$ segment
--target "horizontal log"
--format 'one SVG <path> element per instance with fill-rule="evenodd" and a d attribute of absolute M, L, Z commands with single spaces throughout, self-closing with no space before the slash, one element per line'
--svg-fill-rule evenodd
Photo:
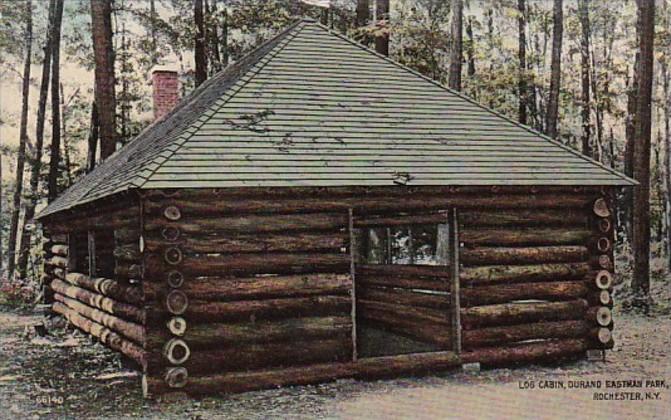
<path fill-rule="evenodd" d="M 492 327 L 469 330 L 462 331 L 462 345 L 465 350 L 475 349 L 474 348 L 506 344 L 521 341 L 543 339 L 572 338 L 585 338 L 592 328 L 591 324 L 585 321 L 579 320 L 571 320 L 567 321 L 543 322 L 496 327 Z"/>
<path fill-rule="evenodd" d="M 546 228 L 510 228 L 506 229 L 462 229 L 459 233 L 459 240 L 467 246 L 523 246 L 546 245 L 579 245 L 587 243 L 593 234 L 587 229 Z"/>
<path fill-rule="evenodd" d="M 462 363 L 479 363 L 484 366 L 488 367 L 493 366 L 507 366 L 533 362 L 551 362 L 555 363 L 562 358 L 569 357 L 584 353 L 589 347 L 589 340 L 583 339 L 562 339 L 558 340 L 550 340 L 538 342 L 514 345 L 503 347 L 485 347 L 463 352 L 461 356 Z"/>
<path fill-rule="evenodd" d="M 363 285 L 357 288 L 356 297 L 360 299 L 411 306 L 417 306 L 436 309 L 447 309 L 450 305 L 449 294 L 437 294 L 425 293 L 401 289 L 380 287 L 368 287 Z"/>
<path fill-rule="evenodd" d="M 214 232 L 221 233 L 262 233 L 308 231 L 330 231 L 344 229 L 347 225 L 346 213 L 338 214 L 322 213 L 320 214 L 299 214 L 266 216 L 262 215 L 230 217 L 218 217 L 208 218 L 200 217 L 184 218 L 177 222 L 166 220 L 162 218 L 151 218 L 145 221 L 145 231 L 159 231 L 164 228 L 173 227 L 179 229 L 182 234 L 210 234 Z"/>
<path fill-rule="evenodd" d="M 400 277 L 372 275 L 361 275 L 357 274 L 356 280 L 357 284 L 366 287 L 372 286 L 375 287 L 384 287 L 433 291 L 445 293 L 449 291 L 450 285 L 443 279 L 436 279 L 418 278 L 410 276 L 406 277 Z"/>
<path fill-rule="evenodd" d="M 59 302 L 55 302 L 52 307 L 53 311 L 64 316 L 68 321 L 81 330 L 98 338 L 104 344 L 116 351 L 120 352 L 136 362 L 145 369 L 147 365 L 147 353 L 140 347 L 111 330 L 79 314 L 65 305 Z"/>
<path fill-rule="evenodd" d="M 419 214 L 389 215 L 363 215 L 354 219 L 354 228 L 376 228 L 383 227 L 402 226 L 443 224 L 447 223 L 447 212 L 435 212 L 437 213 Z"/>
<path fill-rule="evenodd" d="M 184 390 L 187 394 L 198 395 L 220 393 L 233 393 L 291 385 L 304 385 L 334 380 L 338 378 L 373 379 L 404 375 L 413 375 L 435 373 L 460 366 L 459 356 L 452 352 L 434 352 L 432 353 L 420 353 L 360 359 L 356 362 L 317 364 L 301 367 L 221 374 L 202 376 L 190 376 Z M 146 390 L 145 397 L 155 396 L 171 391 L 162 378 L 145 375 L 143 379 L 143 389 Z"/>
<path fill-rule="evenodd" d="M 506 248 L 504 247 L 479 247 L 471 249 L 463 249 L 460 254 L 460 261 L 466 265 L 485 265 L 508 264 L 516 265 L 529 264 L 555 263 L 574 262 L 581 262 L 589 259 L 589 253 L 587 248 L 583 246 L 545 246 L 541 247 Z"/>
<path fill-rule="evenodd" d="M 590 289 L 584 281 L 571 281 L 567 282 L 518 283 L 512 284 L 501 284 L 493 286 L 484 286 L 460 289 L 460 303 L 465 307 L 505 303 L 518 300 L 545 300 L 554 301 L 571 300 L 585 297 L 588 293 Z"/>
<path fill-rule="evenodd" d="M 347 296 L 325 296 L 324 295 L 299 298 L 286 298 L 230 302 L 216 302 L 190 301 L 189 306 L 184 314 L 184 318 L 196 322 L 217 322 L 233 320 L 247 320 L 251 321 L 263 319 L 290 318 L 301 316 L 342 315 L 349 312 L 351 307 L 351 298 Z M 152 316 L 163 319 L 165 315 L 159 312 Z"/>
<path fill-rule="evenodd" d="M 68 243 L 68 235 L 65 233 L 49 233 L 44 236 L 48 237 L 49 241 L 53 244 L 60 244 L 67 245 Z"/>
<path fill-rule="evenodd" d="M 90 230 L 105 230 L 132 227 L 139 225 L 139 217 L 140 213 L 138 207 L 134 206 L 114 211 L 97 212 L 98 214 L 86 217 L 82 216 L 62 219 L 46 222 L 50 232 L 64 233 L 73 232 L 84 232 Z"/>
<path fill-rule="evenodd" d="M 97 292 L 104 296 L 123 302 L 139 306 L 143 304 L 143 292 L 140 286 L 136 286 L 124 285 L 115 280 L 103 278 L 92 278 L 82 273 L 70 272 L 60 278 L 73 285 L 81 287 L 93 292 Z M 60 273 L 65 274 L 62 270 Z"/>
<path fill-rule="evenodd" d="M 530 322 L 569 320 L 582 319 L 588 307 L 587 301 L 583 299 L 578 299 L 571 301 L 563 302 L 541 303 L 519 303 L 503 304 L 480 306 L 462 309 L 460 312 L 462 326 L 466 329 L 472 329 L 489 326 L 497 326 Z"/>
<path fill-rule="evenodd" d="M 227 200 L 213 199 L 212 195 L 202 194 L 199 199 L 183 199 L 173 198 L 159 202 L 146 201 L 145 212 L 154 215 L 161 214 L 166 205 L 174 205 L 179 207 L 184 220 L 186 215 L 215 215 L 249 213 L 284 213 L 338 211 L 345 212 L 351 207 L 356 214 L 363 212 L 381 212 L 419 210 L 444 210 L 451 207 L 478 209 L 500 208 L 505 209 L 517 208 L 521 209 L 538 208 L 582 208 L 590 204 L 593 194 L 546 194 L 528 195 L 507 194 L 471 195 L 466 194 L 395 196 L 391 190 L 386 196 L 346 196 L 335 198 L 314 198 L 308 196 L 297 199 L 281 199 L 271 200 L 269 196 L 257 199 L 247 199 Z"/>
<path fill-rule="evenodd" d="M 141 234 L 140 228 L 134 227 L 124 227 L 120 228 L 114 229 L 114 238 L 116 244 L 138 244 Z"/>
<path fill-rule="evenodd" d="M 388 186 L 347 186 L 325 187 L 294 187 L 288 188 L 262 187 L 188 188 L 143 190 L 142 195 L 147 203 L 181 199 L 199 201 L 203 199 L 230 199 L 267 198 L 280 199 L 310 197 L 327 198 L 340 198 L 349 196 L 406 198 L 414 196 L 439 196 L 460 194 L 471 195 L 516 194 L 520 195 L 553 194 L 590 194 L 595 197 L 599 195 L 611 195 L 615 187 L 591 186 L 564 186 L 560 185 L 546 186 L 538 186 L 534 185 L 526 186 L 512 185 L 490 186 L 405 186 L 397 185 L 392 188 Z"/>
<path fill-rule="evenodd" d="M 590 273 L 591 269 L 590 265 L 586 263 L 567 263 L 563 264 L 512 265 L 497 266 L 463 267 L 460 271 L 460 283 L 465 286 L 474 285 L 494 284 L 520 282 L 531 282 L 553 280 L 581 279 Z"/>
<path fill-rule="evenodd" d="M 56 293 L 54 298 L 79 314 L 106 327 L 123 336 L 133 341 L 139 345 L 143 345 L 145 340 L 145 331 L 143 326 L 132 322 L 127 321 L 94 308 L 74 299 L 69 298 L 60 294 Z"/>
<path fill-rule="evenodd" d="M 434 345 L 442 349 L 449 349 L 451 345 L 450 330 L 444 323 L 424 322 L 413 319 L 409 319 L 402 313 L 396 313 L 384 310 L 379 310 L 369 305 L 357 305 L 357 321 L 359 325 L 369 326 L 418 341 Z"/>
<path fill-rule="evenodd" d="M 230 277 L 207 277 L 188 279 L 179 289 L 192 299 L 210 301 L 217 300 L 224 301 L 244 299 L 258 299 L 278 297 L 300 297 L 323 294 L 346 294 L 350 291 L 352 284 L 349 274 L 337 274 L 319 273 L 317 274 L 309 274 L 282 276 L 271 276 L 240 278 Z M 146 282 L 144 286 L 148 296 L 154 299 L 166 291 L 165 284 L 157 282 Z"/>
<path fill-rule="evenodd" d="M 60 244 L 55 244 L 50 247 L 51 253 L 54 255 L 63 257 L 67 257 L 68 255 L 68 248 L 70 248 L 66 245 Z"/>
<path fill-rule="evenodd" d="M 133 263 L 138 263 L 141 259 L 142 255 L 139 248 L 139 243 L 135 243 L 133 244 L 120 244 L 115 246 L 113 250 L 113 254 L 115 258 L 121 261 Z"/>
<path fill-rule="evenodd" d="M 270 254 L 196 255 L 186 256 L 178 267 L 184 274 L 191 276 L 210 276 L 256 274 L 278 274 L 336 272 L 345 273 L 349 271 L 349 254 L 339 254 L 303 253 L 298 254 L 286 253 L 274 253 Z M 154 281 L 159 280 L 167 267 L 162 255 L 148 252 L 145 256 L 145 269 L 147 280 Z"/>
<path fill-rule="evenodd" d="M 422 265 L 406 265 L 384 264 L 373 264 L 369 265 L 361 264 L 357 264 L 355 268 L 357 275 L 366 276 L 393 276 L 406 277 L 411 276 L 417 278 L 436 278 L 449 280 L 450 276 L 450 271 L 447 266 L 441 265 L 434 266 Z"/>
<path fill-rule="evenodd" d="M 215 323 L 197 324 L 191 323 L 181 337 L 190 345 L 192 349 L 217 348 L 250 343 L 268 343 L 288 341 L 299 337 L 306 340 L 332 337 L 351 332 L 352 325 L 350 316 L 332 316 L 316 317 L 311 316 L 300 318 L 278 319 L 266 321 L 260 320 L 253 322 L 231 323 Z M 155 348 L 162 346 L 170 337 L 163 329 L 154 328 L 149 331 L 147 339 L 148 347 Z"/>
<path fill-rule="evenodd" d="M 335 232 L 318 234 L 297 232 L 289 234 L 260 234 L 252 235 L 226 234 L 218 236 L 182 236 L 176 241 L 170 243 L 175 244 L 186 254 L 272 252 L 299 252 L 326 251 L 339 252 L 347 243 L 348 235 L 344 232 Z M 148 235 L 146 243 L 146 250 L 161 252 L 166 246 L 166 240 L 159 235 Z"/>
<path fill-rule="evenodd" d="M 346 335 L 326 339 L 306 340 L 299 336 L 287 342 L 277 343 L 264 343 L 237 345 L 230 347 L 210 350 L 192 351 L 187 361 L 178 364 L 188 370 L 189 374 L 204 374 L 221 371 L 230 372 L 285 366 L 296 366 L 314 363 L 342 362 L 351 358 L 352 347 L 351 338 Z M 165 359 L 161 359 L 157 364 L 150 364 L 149 373 L 160 372 L 162 367 L 170 366 Z"/>
<path fill-rule="evenodd" d="M 138 280 L 143 279 L 144 276 L 142 264 L 117 263 L 114 268 L 114 276 L 124 279 L 136 279 Z"/>
<path fill-rule="evenodd" d="M 102 310 L 106 312 L 124 319 L 133 321 L 143 325 L 145 321 L 145 311 L 135 306 L 117 301 L 112 299 L 76 286 L 71 285 L 58 279 L 54 279 L 51 284 L 52 290 L 67 297 L 78 300 L 88 305 Z"/>
<path fill-rule="evenodd" d="M 532 226 L 542 227 L 557 226 L 566 226 L 583 227 L 587 225 L 588 221 L 588 216 L 587 212 L 581 209 L 561 208 L 563 209 L 525 209 L 465 210 L 459 213 L 459 218 L 460 223 L 465 227 L 509 227 Z"/>
<path fill-rule="evenodd" d="M 409 306 L 392 303 L 375 301 L 364 299 L 357 299 L 357 311 L 366 312 L 367 309 L 394 314 L 399 314 L 409 321 L 419 323 L 434 323 L 440 325 L 449 326 L 449 320 L 447 312 L 433 309 Z"/>
<path fill-rule="evenodd" d="M 67 269 L 68 267 L 68 258 L 66 258 L 58 256 L 54 256 L 47 260 L 47 264 L 56 267 L 63 269 Z"/>

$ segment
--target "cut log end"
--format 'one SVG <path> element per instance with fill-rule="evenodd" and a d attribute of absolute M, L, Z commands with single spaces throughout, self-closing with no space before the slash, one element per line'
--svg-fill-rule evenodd
<path fill-rule="evenodd" d="M 610 294 L 608 290 L 601 290 L 598 297 L 599 299 L 599 303 L 603 305 L 609 305 L 611 302 L 611 298 Z"/>
<path fill-rule="evenodd" d="M 176 367 L 167 369 L 165 376 L 165 381 L 170 388 L 183 388 L 187 385 L 188 381 L 188 372 L 186 368 L 180 367 Z"/>
<path fill-rule="evenodd" d="M 173 290 L 166 296 L 166 307 L 169 312 L 174 315 L 180 315 L 184 314 L 188 307 L 188 298 L 186 294 L 178 290 Z"/>
<path fill-rule="evenodd" d="M 606 327 L 610 325 L 612 321 L 612 314 L 609 308 L 605 307 L 599 307 L 596 311 L 596 320 L 597 324 L 603 327 Z"/>
<path fill-rule="evenodd" d="M 605 345 L 611 342 L 612 338 L 612 333 L 610 329 L 606 328 L 599 328 L 597 332 L 597 337 L 600 343 L 604 344 Z"/>
<path fill-rule="evenodd" d="M 604 270 L 600 270 L 597 274 L 595 278 L 595 284 L 599 289 L 603 290 L 607 290 L 612 286 L 613 280 L 612 274 L 608 271 Z"/>
<path fill-rule="evenodd" d="M 174 335 L 179 336 L 183 336 L 187 328 L 187 324 L 185 319 L 181 317 L 173 317 L 168 321 L 167 326 L 170 332 Z"/>
<path fill-rule="evenodd" d="M 614 266 L 612 261 L 609 255 L 605 254 L 600 254 L 597 260 L 597 263 L 599 267 L 599 268 L 607 270 L 612 270 Z"/>
<path fill-rule="evenodd" d="M 174 270 L 168 273 L 168 284 L 173 288 L 180 288 L 184 283 L 184 277 L 182 273 L 178 271 Z"/>
<path fill-rule="evenodd" d="M 166 249 L 164 253 L 164 258 L 165 262 L 171 265 L 177 265 L 181 262 L 183 258 L 182 253 L 180 249 L 176 247 L 171 247 L 167 249 Z"/>
<path fill-rule="evenodd" d="M 597 216 L 605 218 L 610 216 L 611 214 L 608 204 L 604 198 L 599 198 L 594 202 L 593 209 L 594 212 Z"/>
<path fill-rule="evenodd" d="M 596 247 L 598 251 L 604 253 L 610 251 L 612 247 L 612 243 L 611 243 L 610 239 L 609 239 L 605 237 L 602 237 L 597 240 Z"/>
<path fill-rule="evenodd" d="M 177 338 L 173 338 L 168 341 L 165 345 L 163 351 L 165 357 L 171 364 L 176 365 L 180 365 L 189 360 L 191 353 L 190 348 L 184 340 Z"/>
<path fill-rule="evenodd" d="M 598 230 L 603 233 L 607 233 L 611 231 L 612 225 L 612 223 L 609 218 L 600 218 L 597 225 L 598 225 Z"/>
<path fill-rule="evenodd" d="M 181 218 L 181 214 L 180 209 L 175 206 L 170 205 L 172 206 L 167 206 L 164 210 L 163 215 L 164 213 L 165 218 L 171 221 L 176 221 L 180 219 Z"/>
<path fill-rule="evenodd" d="M 180 230 L 176 227 L 171 226 L 169 227 L 165 227 L 165 228 L 161 230 L 161 234 L 164 239 L 168 241 L 175 241 L 179 238 L 181 234 Z"/>

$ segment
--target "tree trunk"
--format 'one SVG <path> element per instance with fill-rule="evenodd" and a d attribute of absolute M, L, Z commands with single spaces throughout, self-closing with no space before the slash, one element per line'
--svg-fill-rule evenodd
<path fill-rule="evenodd" d="M 452 0 L 452 7 L 451 37 L 450 44 L 450 60 L 448 81 L 448 85 L 452 90 L 461 91 L 462 50 L 463 7 L 463 0 Z"/>
<path fill-rule="evenodd" d="M 8 244 L 8 279 L 12 278 L 15 266 L 15 254 L 17 247 L 18 228 L 21 205 L 21 200 L 23 189 L 23 183 L 25 163 L 26 144 L 28 141 L 27 129 L 28 119 L 28 107 L 30 84 L 31 59 L 33 30 L 32 25 L 32 5 L 31 0 L 26 0 L 25 6 L 26 18 L 26 24 L 24 36 L 25 59 L 24 63 L 22 87 L 22 107 L 20 123 L 20 133 L 19 146 L 17 155 L 16 178 L 15 190 L 13 197 L 13 205 Z"/>
<path fill-rule="evenodd" d="M 52 134 L 50 156 L 48 182 L 48 201 L 51 202 L 56 198 L 59 192 L 58 183 L 60 159 L 60 96 L 59 88 L 60 78 L 60 55 L 61 25 L 63 12 L 64 0 L 56 0 L 54 19 L 52 45 L 51 95 L 52 107 Z"/>
<path fill-rule="evenodd" d="M 30 190 L 22 223 L 23 229 L 21 237 L 18 265 L 19 272 L 22 277 L 25 277 L 29 249 L 32 235 L 32 231 L 24 228 L 34 217 L 38 196 L 38 189 L 42 163 L 45 117 L 51 66 L 52 44 L 54 26 L 55 0 L 51 0 L 49 4 L 48 19 L 48 26 L 44 50 L 44 55 L 36 121 L 35 153 L 31 160 Z"/>
<path fill-rule="evenodd" d="M 526 80 L 527 75 L 526 54 L 526 7 L 525 0 L 518 0 L 517 4 L 518 10 L 518 58 L 519 62 L 518 73 L 518 95 L 519 99 L 518 114 L 518 119 L 520 123 L 527 124 L 528 90 Z"/>
<path fill-rule="evenodd" d="M 559 93 L 561 81 L 561 60 L 562 48 L 563 26 L 563 0 L 554 0 L 553 13 L 553 34 L 550 89 L 548 99 L 546 121 L 546 134 L 552 138 L 557 138 L 558 134 L 557 125 L 558 127 L 559 103 Z"/>
<path fill-rule="evenodd" d="M 88 139 L 87 155 L 86 172 L 91 172 L 95 168 L 97 149 L 98 140 L 99 136 L 99 119 L 96 102 L 94 100 L 91 105 L 91 114 Z"/>
<path fill-rule="evenodd" d="M 157 17 L 155 5 L 155 0 L 149 0 L 150 18 L 151 19 L 150 26 L 151 48 L 151 63 L 154 65 L 158 64 L 158 50 L 156 30 L 156 21 Z"/>
<path fill-rule="evenodd" d="M 653 69 L 654 58 L 653 52 L 655 7 L 654 0 L 639 0 L 638 4 L 641 22 L 641 31 L 639 45 L 640 54 L 639 77 L 639 83 L 637 95 L 637 112 L 635 138 L 636 146 L 634 152 L 634 178 L 641 184 L 634 187 L 633 230 L 634 276 L 632 280 L 632 290 L 648 296 L 650 283 L 649 274 L 650 242 L 650 221 L 649 217 L 650 205 L 650 152 Z"/>
<path fill-rule="evenodd" d="M 67 184 L 68 188 L 73 182 L 71 169 L 70 148 L 67 137 L 67 104 L 65 103 L 65 99 L 63 85 L 62 83 L 59 84 L 60 96 L 60 100 L 61 126 L 61 140 L 63 147 L 64 165 L 64 169 L 66 174 Z M 76 90 L 73 95 L 77 94 Z"/>
<path fill-rule="evenodd" d="M 376 13 L 378 22 L 382 21 L 385 28 L 385 33 L 381 35 L 376 37 L 375 42 L 376 51 L 380 54 L 387 56 L 389 55 L 389 27 L 390 11 L 389 0 L 377 0 L 376 7 Z"/>
<path fill-rule="evenodd" d="M 580 44 L 581 56 L 581 78 L 582 94 L 581 98 L 582 106 L 581 116 L 582 122 L 582 153 L 587 156 L 593 157 L 593 149 L 591 143 L 590 101 L 590 29 L 588 4 L 587 0 L 579 0 L 578 5 L 578 13 L 581 26 L 581 40 Z"/>
<path fill-rule="evenodd" d="M 222 60 L 222 64 L 223 68 L 227 67 L 229 63 L 228 33 L 229 29 L 228 12 L 227 8 L 224 4 L 224 12 L 223 10 L 224 19 L 222 27 L 222 31 L 221 42 L 220 41 L 222 52 L 221 51 Z"/>
<path fill-rule="evenodd" d="M 475 43 L 472 24 L 475 17 L 471 16 L 467 20 L 467 24 L 465 29 L 468 41 L 467 54 L 467 73 L 469 77 L 474 77 L 476 72 L 475 61 Z"/>
<path fill-rule="evenodd" d="M 195 70 L 195 85 L 196 87 L 203 83 L 207 78 L 207 60 L 205 48 L 205 32 L 203 6 L 203 0 L 194 0 L 194 20 L 196 28 L 196 32 L 194 41 L 195 49 L 194 47 Z"/>
<path fill-rule="evenodd" d="M 369 0 L 357 0 L 356 15 L 356 23 L 357 27 L 362 27 L 368 25 L 370 11 L 369 8 Z"/>
<path fill-rule="evenodd" d="M 116 123 L 115 119 L 116 111 L 115 83 L 113 38 L 111 18 L 111 0 L 91 0 L 92 33 L 95 63 L 95 100 L 99 118 L 101 151 L 100 156 L 103 161 L 116 151 Z"/>

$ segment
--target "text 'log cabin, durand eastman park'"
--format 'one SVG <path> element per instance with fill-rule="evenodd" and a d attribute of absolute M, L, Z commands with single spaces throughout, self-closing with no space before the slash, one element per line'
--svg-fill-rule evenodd
<path fill-rule="evenodd" d="M 134 361 L 142 371 L 145 396 L 184 391 L 191 395 L 234 392 L 347 378 L 364 379 L 446 371 L 468 363 L 501 366 L 584 357 L 587 351 L 612 348 L 611 287 L 613 277 L 614 199 L 617 189 L 635 184 L 631 179 L 349 40 L 312 20 L 300 20 L 178 101 L 176 73 L 160 69 L 153 74 L 156 122 L 51 203 L 38 217 L 48 238 L 45 278 L 54 312 Z"/>

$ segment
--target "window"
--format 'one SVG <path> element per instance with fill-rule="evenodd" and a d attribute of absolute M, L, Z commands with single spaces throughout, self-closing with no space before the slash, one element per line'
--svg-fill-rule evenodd
<path fill-rule="evenodd" d="M 405 216 L 400 215 L 386 220 L 389 226 L 363 227 L 355 230 L 356 263 L 361 264 L 425 265 L 447 265 L 449 257 L 449 226 L 446 220 L 440 220 L 443 214 L 434 216 L 437 223 L 426 223 L 427 217 Z M 414 219 L 418 219 L 425 223 L 412 224 Z M 362 220 L 361 224 L 367 224 L 367 220 Z"/>

